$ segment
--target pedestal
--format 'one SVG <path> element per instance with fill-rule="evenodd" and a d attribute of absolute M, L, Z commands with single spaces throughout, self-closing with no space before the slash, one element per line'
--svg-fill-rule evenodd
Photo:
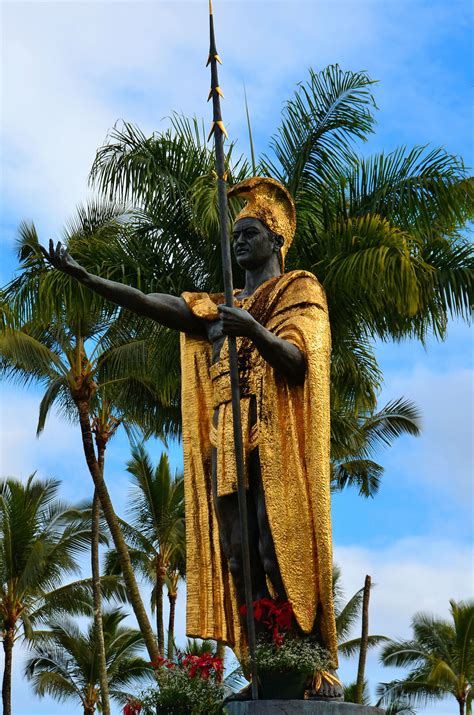
<path fill-rule="evenodd" d="M 300 700 L 261 700 L 257 701 L 251 701 L 230 703 L 225 706 L 228 715 L 384 715 L 385 711 L 376 707 L 366 706 L 342 702 L 335 702 Z"/>

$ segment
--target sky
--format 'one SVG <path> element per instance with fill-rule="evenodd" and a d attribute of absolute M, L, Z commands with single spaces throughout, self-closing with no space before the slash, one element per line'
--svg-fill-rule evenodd
<path fill-rule="evenodd" d="M 64 225 L 90 193 L 87 177 L 96 152 L 117 120 L 133 122 L 146 134 L 164 129 L 173 110 L 196 115 L 210 125 L 207 70 L 208 24 L 206 0 L 165 2 L 89 1 L 4 1 L 1 6 L 1 138 L 2 146 L 0 250 L 0 284 L 10 281 L 16 267 L 15 242 L 20 221 L 34 221 L 41 240 L 61 238 Z M 448 152 L 462 156 L 467 166 L 473 166 L 471 77 L 472 53 L 472 9 L 468 0 L 343 0 L 299 2 L 213 0 L 218 48 L 224 63 L 220 71 L 220 83 L 226 96 L 223 109 L 227 130 L 243 152 L 248 151 L 244 96 L 246 86 L 257 150 L 263 151 L 279 121 L 283 104 L 309 72 L 333 63 L 354 71 L 364 69 L 376 80 L 377 132 L 361 150 L 365 154 L 418 145 L 444 146 Z M 472 331 L 463 323 L 452 321 L 445 342 L 378 344 L 377 352 L 385 379 L 379 405 L 401 395 L 415 401 L 423 414 L 423 429 L 420 438 L 404 437 L 376 457 L 386 469 L 379 495 L 368 501 L 349 491 L 333 497 L 334 552 L 348 597 L 362 586 L 367 573 L 375 583 L 371 600 L 370 631 L 394 637 L 409 637 L 412 614 L 420 610 L 447 617 L 450 598 L 463 599 L 473 594 L 472 533 L 473 522 L 472 453 L 473 401 Z M 25 479 L 32 472 L 62 480 L 61 497 L 72 502 L 91 495 L 91 481 L 84 464 L 77 427 L 52 414 L 39 441 L 35 437 L 40 391 L 2 384 L 0 473 Z M 15 715 L 51 715 L 80 712 L 72 706 L 35 698 L 22 675 L 25 652 L 18 646 L 14 664 L 13 709 Z M 123 434 L 116 436 L 107 451 L 107 481 L 118 514 L 125 516 L 129 483 L 124 469 L 130 450 Z M 373 654 L 367 663 L 370 686 L 399 676 L 401 671 L 382 668 Z M 448 715 L 454 712 L 454 701 L 447 701 L 419 712 Z M 178 604 L 177 640 L 184 639 L 184 588 Z M 181 445 L 169 445 L 172 469 L 182 469 Z M 356 678 L 356 662 L 342 663 L 341 674 L 346 681 Z M 156 462 L 164 446 L 157 442 L 148 446 Z"/>

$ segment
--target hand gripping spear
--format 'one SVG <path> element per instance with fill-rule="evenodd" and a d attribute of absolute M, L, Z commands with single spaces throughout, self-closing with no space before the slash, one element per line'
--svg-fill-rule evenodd
<path fill-rule="evenodd" d="M 236 337 L 228 336 L 232 405 L 234 445 L 236 460 L 239 515 L 242 544 L 242 559 L 246 609 L 247 633 L 251 670 L 251 689 L 253 701 L 258 699 L 257 671 L 255 659 L 255 625 L 253 613 L 250 562 L 246 493 L 245 484 L 240 402 L 240 394 Z M 212 0 L 209 0 L 210 30 L 210 49 L 207 65 L 211 65 L 211 88 L 208 100 L 213 99 L 213 122 L 209 137 L 214 136 L 216 167 L 218 190 L 218 204 L 225 300 L 225 305 L 231 308 L 234 304 L 232 271 L 228 227 L 228 211 L 226 177 L 223 142 L 223 137 L 227 135 L 221 113 L 220 98 L 223 94 L 219 86 L 217 63 L 222 63 L 216 49 L 213 18 Z"/>

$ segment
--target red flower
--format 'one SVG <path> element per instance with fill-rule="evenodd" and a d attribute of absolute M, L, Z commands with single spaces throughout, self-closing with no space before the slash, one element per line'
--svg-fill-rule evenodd
<path fill-rule="evenodd" d="M 168 667 L 169 663 L 169 661 L 165 658 L 161 656 L 157 656 L 151 663 L 151 666 L 156 669 L 161 667 L 164 665 Z"/>
<path fill-rule="evenodd" d="M 190 678 L 200 677 L 206 680 L 210 678 L 213 671 L 217 681 L 219 683 L 222 677 L 223 667 L 222 659 L 213 656 L 209 653 L 205 653 L 200 656 L 197 656 L 188 654 L 182 659 L 182 666 L 188 669 L 188 673 Z"/>
<path fill-rule="evenodd" d="M 287 601 L 288 602 L 283 602 L 279 608 L 275 609 L 275 618 L 277 625 L 280 629 L 288 631 L 292 628 L 293 610 L 291 604 Z"/>
<path fill-rule="evenodd" d="M 123 707 L 123 715 L 138 715 L 141 711 L 142 706 L 140 702 L 136 700 L 129 700 L 127 704 Z"/>
<path fill-rule="evenodd" d="M 253 611 L 254 617 L 257 622 L 262 622 L 272 633 L 272 638 L 277 646 L 281 645 L 283 641 L 280 631 L 287 631 L 291 630 L 293 621 L 293 610 L 290 602 L 284 602 L 267 598 L 263 598 L 253 602 Z M 240 614 L 245 617 L 247 613 L 247 607 L 244 605 L 240 607 Z"/>

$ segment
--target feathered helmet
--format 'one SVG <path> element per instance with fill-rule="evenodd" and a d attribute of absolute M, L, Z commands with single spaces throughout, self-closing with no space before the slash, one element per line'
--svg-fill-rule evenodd
<path fill-rule="evenodd" d="M 257 218 L 274 233 L 283 237 L 283 244 L 281 248 L 282 269 L 286 254 L 293 240 L 296 228 L 296 212 L 294 202 L 288 191 L 281 183 L 269 177 L 251 177 L 231 187 L 228 192 L 228 197 L 238 197 L 245 200 L 246 204 L 236 217 L 236 221 L 243 218 Z"/>

